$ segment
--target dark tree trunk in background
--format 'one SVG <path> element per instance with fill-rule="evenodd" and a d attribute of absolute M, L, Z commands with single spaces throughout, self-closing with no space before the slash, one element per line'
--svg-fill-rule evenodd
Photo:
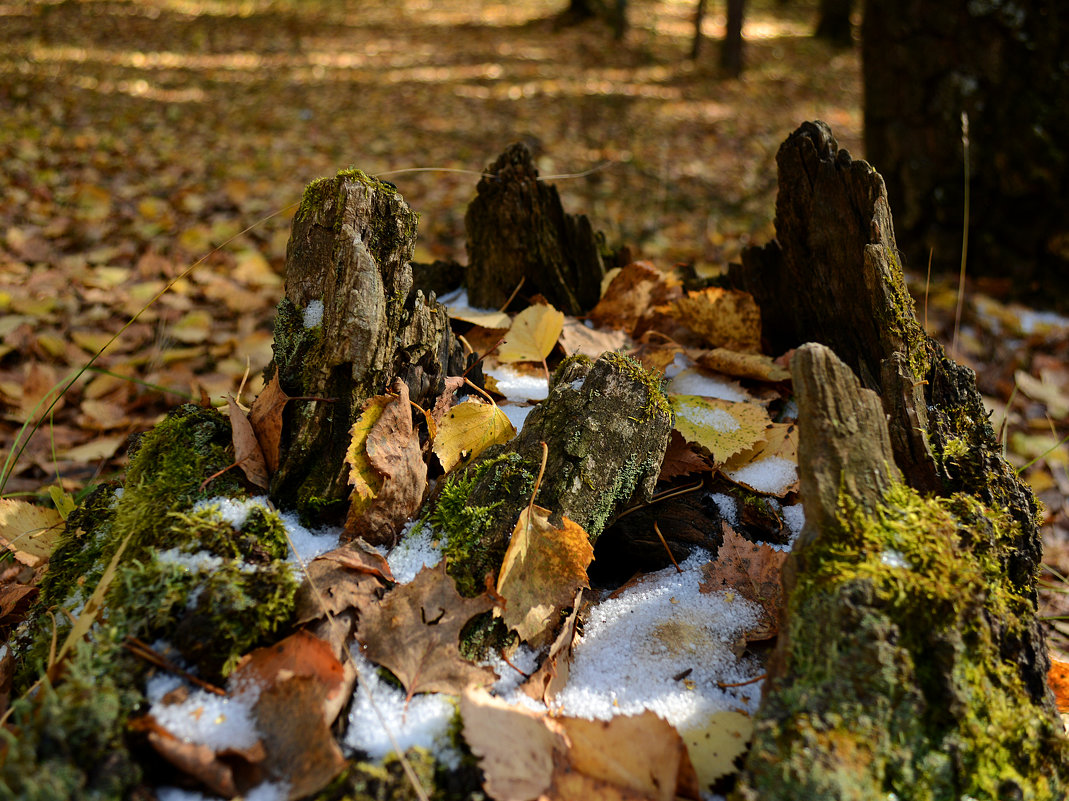
<path fill-rule="evenodd" d="M 820 14 L 815 33 L 816 37 L 824 39 L 837 46 L 846 47 L 852 44 L 852 36 L 851 15 L 853 0 L 820 0 Z"/>
<path fill-rule="evenodd" d="M 695 28 L 690 57 L 692 60 L 696 60 L 699 55 L 703 38 L 702 33 L 702 27 L 706 4 L 705 0 L 698 0 L 695 12 Z"/>
<path fill-rule="evenodd" d="M 862 24 L 865 147 L 867 158 L 885 178 L 889 198 L 896 210 L 899 242 L 909 267 L 924 270 L 931 249 L 934 270 L 957 270 L 960 264 L 965 197 L 961 114 L 967 112 L 970 122 L 970 201 L 968 275 L 1003 279 L 1003 287 L 1026 299 L 1069 308 L 1069 86 L 1069 4 L 1061 0 L 1022 0 L 1014 4 L 949 0 L 906 0 L 867 3 Z"/>
<path fill-rule="evenodd" d="M 744 16 L 745 0 L 727 0 L 726 33 L 722 48 L 720 65 L 727 75 L 736 78 L 741 74 L 743 66 L 743 41 L 742 32 Z"/>

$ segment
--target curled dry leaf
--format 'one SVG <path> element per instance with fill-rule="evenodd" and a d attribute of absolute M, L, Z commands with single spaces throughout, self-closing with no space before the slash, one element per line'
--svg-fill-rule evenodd
<path fill-rule="evenodd" d="M 505 609 L 499 612 L 505 623 L 534 648 L 540 648 L 550 636 L 560 617 L 560 612 L 570 604 L 579 588 L 589 586 L 586 568 L 593 559 L 593 548 L 585 531 L 578 524 L 563 516 L 560 529 L 549 521 L 550 511 L 538 506 L 529 506 L 522 510 L 502 562 L 496 590 L 506 601 Z"/>
<path fill-rule="evenodd" d="M 359 611 L 377 601 L 380 592 L 394 580 L 386 559 L 357 540 L 315 558 L 307 565 L 305 579 L 298 590 L 295 602 L 295 623 L 300 624 L 328 615 L 337 615 L 349 609 Z"/>
<path fill-rule="evenodd" d="M 747 641 L 757 641 L 772 638 L 777 632 L 783 598 L 781 578 L 781 569 L 787 555 L 787 551 L 777 551 L 767 544 L 756 544 L 744 538 L 726 523 L 722 523 L 723 541 L 715 560 L 701 567 L 705 577 L 699 587 L 705 594 L 729 589 L 760 606 L 764 613 L 758 626 L 745 634 Z"/>
<path fill-rule="evenodd" d="M 279 373 L 277 369 L 271 379 L 254 401 L 249 411 L 249 419 L 262 450 L 268 470 L 273 473 L 277 470 L 280 456 L 280 442 L 283 423 L 282 417 L 285 406 L 290 398 L 281 388 L 279 381 Z"/>
<path fill-rule="evenodd" d="M 232 429 L 232 438 L 236 462 L 253 485 L 266 490 L 269 483 L 269 473 L 264 455 L 251 423 L 246 415 L 238 405 L 232 395 L 228 393 L 228 413 Z"/>
<path fill-rule="evenodd" d="M 767 382 L 777 382 L 789 380 L 791 375 L 788 369 L 778 364 L 765 354 L 749 352 L 745 353 L 720 347 L 698 353 L 692 354 L 692 358 L 701 366 L 727 375 Z"/>
<path fill-rule="evenodd" d="M 469 687 L 491 684 L 497 677 L 491 669 L 478 666 L 463 657 L 459 649 L 460 631 L 472 618 L 493 608 L 494 600 L 485 594 L 472 598 L 460 597 L 453 580 L 446 572 L 444 560 L 437 568 L 425 568 L 409 583 L 396 587 L 385 595 L 381 602 L 366 609 L 359 625 L 357 637 L 365 647 L 366 657 L 390 670 L 404 686 L 409 696 L 422 692 L 438 692 L 459 694 Z"/>
<path fill-rule="evenodd" d="M 548 704 L 564 687 L 568 681 L 574 645 L 577 634 L 577 625 L 583 591 L 580 589 L 571 603 L 572 609 L 556 638 L 551 645 L 548 653 L 538 668 L 520 687 L 521 691 L 534 699 Z"/>
<path fill-rule="evenodd" d="M 659 270 L 649 262 L 633 262 L 620 270 L 606 288 L 601 299 L 587 317 L 597 325 L 609 327 L 633 333 L 643 318 L 650 314 L 654 308 L 668 303 L 681 295 L 681 282 L 673 274 Z"/>
<path fill-rule="evenodd" d="M 658 481 L 667 481 L 682 476 L 698 472 L 712 472 L 713 464 L 691 444 L 689 444 L 677 430 L 672 430 L 662 463 Z"/>

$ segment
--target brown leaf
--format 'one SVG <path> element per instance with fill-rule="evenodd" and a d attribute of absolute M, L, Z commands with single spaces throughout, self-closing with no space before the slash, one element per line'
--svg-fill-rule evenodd
<path fill-rule="evenodd" d="M 380 592 L 387 583 L 393 583 L 392 573 L 384 557 L 364 546 L 357 540 L 315 558 L 307 566 L 305 580 L 297 591 L 294 623 L 301 624 L 328 614 L 335 616 L 348 609 L 359 611 L 377 600 Z"/>
<path fill-rule="evenodd" d="M 678 297 L 681 293 L 679 280 L 669 273 L 659 270 L 649 262 L 634 262 L 622 268 L 606 289 L 601 299 L 587 317 L 598 326 L 607 326 L 633 333 L 642 319 L 656 307 L 665 304 Z"/>
<path fill-rule="evenodd" d="M 673 429 L 662 463 L 658 481 L 667 481 L 677 477 L 697 472 L 711 472 L 713 468 L 712 463 L 683 438 L 679 432 Z"/>
<path fill-rule="evenodd" d="M 345 768 L 346 761 L 321 710 L 325 701 L 325 685 L 315 676 L 289 675 L 263 691 L 255 704 L 254 713 L 267 755 L 263 765 L 269 778 L 286 783 L 290 801 L 305 797 L 321 790 Z"/>
<path fill-rule="evenodd" d="M 1064 714 L 1069 712 L 1069 664 L 1052 657 L 1051 666 L 1048 672 L 1048 684 L 1053 692 L 1058 712 Z"/>
<path fill-rule="evenodd" d="M 368 434 L 365 447 L 369 465 L 384 477 L 382 487 L 370 502 L 362 507 L 356 515 L 350 514 L 345 525 L 346 538 L 360 536 L 368 542 L 377 545 L 387 544 L 392 545 L 400 528 L 419 510 L 427 484 L 427 466 L 423 460 L 418 431 L 412 426 L 412 413 L 407 385 L 398 379 L 392 387 L 397 396 L 382 412 L 378 420 Z"/>
<path fill-rule="evenodd" d="M 572 610 L 550 648 L 548 654 L 536 671 L 521 685 L 520 690 L 534 699 L 548 704 L 567 684 L 570 671 L 574 643 L 577 636 L 577 624 L 583 590 L 579 590 L 572 602 Z"/>
<path fill-rule="evenodd" d="M 589 586 L 586 568 L 593 559 L 593 549 L 585 530 L 565 516 L 559 529 L 549 521 L 550 511 L 536 505 L 523 508 L 515 526 L 499 572 L 497 591 L 506 601 L 506 606 L 500 614 L 506 625 L 515 630 L 521 639 L 535 648 L 540 648 L 552 633 L 559 620 L 560 612 L 570 604 L 579 588 Z"/>
<path fill-rule="evenodd" d="M 236 462 L 241 468 L 250 482 L 255 486 L 264 489 L 268 488 L 269 476 L 265 458 L 251 423 L 232 396 L 228 392 L 228 413 L 232 428 L 232 437 Z"/>
<path fill-rule="evenodd" d="M 672 316 L 713 347 L 723 347 L 742 352 L 759 352 L 761 332 L 760 312 L 752 296 L 741 291 L 712 287 L 696 292 L 688 292 L 686 296 L 676 301 L 672 309 Z"/>
<path fill-rule="evenodd" d="M 723 541 L 715 560 L 703 566 L 702 570 L 706 577 L 700 584 L 701 592 L 710 593 L 731 588 L 743 597 L 760 605 L 765 613 L 763 619 L 754 630 L 746 632 L 747 641 L 756 641 L 770 638 L 776 634 L 783 600 L 780 572 L 787 555 L 787 551 L 778 551 L 765 544 L 756 544 L 744 538 L 726 523 L 722 523 Z"/>
<path fill-rule="evenodd" d="M 607 351 L 619 351 L 628 348 L 632 343 L 626 332 L 616 329 L 605 329 L 589 328 L 580 321 L 568 318 L 564 324 L 560 339 L 560 343 L 568 355 L 582 354 L 596 359 L 603 353 Z"/>
<path fill-rule="evenodd" d="M 213 792 L 226 798 L 234 798 L 239 792 L 232 767 L 218 758 L 215 752 L 208 746 L 180 740 L 156 724 L 155 729 L 148 732 L 147 739 L 154 749 L 165 759 L 184 773 L 198 780 Z"/>
<path fill-rule="evenodd" d="M 454 404 L 455 398 L 455 393 L 465 384 L 465 378 L 458 376 L 446 376 L 444 379 L 444 388 L 441 394 L 437 398 L 433 407 L 430 412 L 431 417 L 435 424 L 439 425 L 445 415 Z"/>
<path fill-rule="evenodd" d="M 243 657 L 233 672 L 231 682 L 233 686 L 242 686 L 246 683 L 255 683 L 264 688 L 271 687 L 284 677 L 293 675 L 315 678 L 324 690 L 325 700 L 341 689 L 344 673 L 342 666 L 326 642 L 302 630 L 298 631 L 272 645 L 256 649 Z"/>
<path fill-rule="evenodd" d="M 279 381 L 279 372 L 277 368 L 272 378 L 253 402 L 248 417 L 262 451 L 267 468 L 272 474 L 277 470 L 280 457 L 280 443 L 283 424 L 282 417 L 285 405 L 291 399 L 281 388 Z"/>
<path fill-rule="evenodd" d="M 773 361 L 770 357 L 759 353 L 743 353 L 720 347 L 694 354 L 692 358 L 701 366 L 727 375 L 769 382 L 777 382 L 789 380 L 791 375 L 789 370 Z"/>
<path fill-rule="evenodd" d="M 367 608 L 359 624 L 357 637 L 365 646 L 365 656 L 390 670 L 404 686 L 409 696 L 422 692 L 440 692 L 459 694 L 469 687 L 490 684 L 496 677 L 493 671 L 466 660 L 459 651 L 459 637 L 462 629 L 472 617 L 490 610 L 495 602 L 486 594 L 473 598 L 464 598 L 457 593 L 454 581 L 446 572 L 444 560 L 437 568 L 424 568 L 410 583 L 396 587 L 385 595 L 380 604 Z"/>

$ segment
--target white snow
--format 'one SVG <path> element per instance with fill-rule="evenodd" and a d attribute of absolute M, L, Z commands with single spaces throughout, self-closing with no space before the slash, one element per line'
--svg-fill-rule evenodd
<path fill-rule="evenodd" d="M 738 506 L 736 500 L 731 496 L 721 493 L 714 493 L 709 496 L 716 504 L 722 517 L 731 525 L 737 525 L 739 520 Z"/>
<path fill-rule="evenodd" d="M 690 395 L 720 399 L 735 402 L 743 402 L 753 400 L 736 382 L 711 376 L 692 369 L 687 369 L 678 373 L 671 381 L 668 387 L 668 392 L 673 394 Z"/>
<path fill-rule="evenodd" d="M 406 703 L 404 691 L 382 681 L 378 676 L 377 667 L 361 656 L 359 644 L 355 644 L 350 651 L 358 668 L 358 682 L 349 716 L 349 724 L 343 742 L 349 748 L 367 752 L 371 759 L 380 760 L 399 748 L 402 753 L 412 746 L 426 747 L 444 761 L 458 758 L 449 742 L 449 725 L 456 710 L 455 701 L 449 696 L 442 694 L 417 694 Z"/>
<path fill-rule="evenodd" d="M 753 660 L 738 661 L 732 651 L 733 642 L 748 628 L 756 624 L 761 616 L 758 607 L 735 593 L 700 593 L 700 565 L 711 558 L 707 552 L 698 551 L 682 564 L 682 574 L 673 567 L 645 577 L 634 586 L 592 608 L 575 651 L 569 683 L 554 702 L 562 713 L 593 719 L 607 719 L 616 715 L 652 710 L 678 728 L 720 709 L 754 712 L 760 695 L 760 685 L 721 689 L 716 682 L 733 683 L 753 678 L 761 670 Z"/>
<path fill-rule="evenodd" d="M 677 411 L 686 413 L 681 415 L 695 425 L 711 429 L 719 433 L 726 434 L 734 432 L 741 427 L 737 420 L 732 415 L 720 408 L 705 408 L 689 403 L 682 403 L 677 407 Z"/>
<path fill-rule="evenodd" d="M 318 299 L 310 302 L 303 312 L 303 325 L 305 329 L 311 329 L 321 325 L 324 311 L 324 305 L 323 301 Z"/>
<path fill-rule="evenodd" d="M 336 528 L 326 528 L 314 531 L 310 530 L 301 524 L 298 515 L 293 512 L 280 512 L 272 509 L 266 496 L 257 496 L 246 500 L 218 497 L 198 502 L 193 508 L 194 513 L 212 507 L 216 515 L 239 531 L 244 526 L 248 516 L 253 508 L 261 508 L 277 516 L 283 524 L 293 547 L 302 562 L 306 563 L 321 554 L 338 547 L 341 530 Z M 291 551 L 290 558 L 294 562 L 294 556 Z"/>
<path fill-rule="evenodd" d="M 436 532 L 430 525 L 410 522 L 401 530 L 398 543 L 387 556 L 387 562 L 395 580 L 401 584 L 409 583 L 424 567 L 432 568 L 438 565 L 443 556 Z"/>
<path fill-rule="evenodd" d="M 534 406 L 508 403 L 498 406 L 501 410 L 508 418 L 518 433 L 521 430 L 529 414 L 534 410 Z"/>
<path fill-rule="evenodd" d="M 784 507 L 781 512 L 783 518 L 790 530 L 793 537 L 797 537 L 800 533 L 805 522 L 805 517 L 803 505 L 798 503 L 793 505 Z"/>
<path fill-rule="evenodd" d="M 497 383 L 497 391 L 511 401 L 520 402 L 531 400 L 542 400 L 548 396 L 548 381 L 544 375 L 531 375 L 522 373 L 507 365 L 498 365 L 491 367 L 484 366 L 484 373 L 494 378 Z"/>
<path fill-rule="evenodd" d="M 182 679 L 168 674 L 159 674 L 149 679 L 146 686 L 146 696 L 152 704 L 150 713 L 161 726 L 183 742 L 208 746 L 216 751 L 228 748 L 242 749 L 253 746 L 258 739 L 252 708 L 260 694 L 257 685 L 249 685 L 244 691 L 228 697 L 220 696 L 199 688 L 190 688 L 188 697 L 181 704 L 166 704 L 162 702 L 163 696 L 183 685 Z"/>
<path fill-rule="evenodd" d="M 758 492 L 776 495 L 782 494 L 794 483 L 798 480 L 797 471 L 797 466 L 794 462 L 778 457 L 774 456 L 752 462 L 737 470 L 728 473 L 729 477 L 736 482 L 744 484 Z"/>

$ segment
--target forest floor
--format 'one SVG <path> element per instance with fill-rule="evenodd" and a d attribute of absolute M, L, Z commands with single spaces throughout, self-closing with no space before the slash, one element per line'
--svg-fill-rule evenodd
<path fill-rule="evenodd" d="M 745 30 L 747 70 L 739 81 L 722 78 L 716 66 L 723 8 L 708 14 L 701 58 L 690 62 L 693 3 L 674 0 L 633 5 L 630 32 L 621 44 L 599 23 L 560 29 L 553 22 L 564 0 L 400 0 L 390 3 L 160 0 L 151 4 L 30 2 L 7 6 L 0 27 L 0 247 L 0 451 L 7 460 L 20 428 L 56 384 L 110 342 L 91 370 L 78 378 L 15 461 L 4 494 L 39 494 L 52 484 L 74 493 L 122 468 L 125 440 L 183 400 L 236 393 L 247 371 L 246 399 L 260 390 L 259 371 L 270 358 L 271 320 L 281 287 L 290 218 L 307 182 L 351 165 L 392 181 L 422 218 L 415 260 L 464 259 L 464 213 L 481 171 L 511 140 L 527 141 L 544 176 L 553 176 L 568 211 L 587 213 L 608 238 L 663 266 L 692 261 L 700 271 L 722 270 L 747 245 L 773 236 L 777 148 L 803 120 L 823 118 L 853 155 L 864 158 L 858 49 L 835 50 L 812 38 L 816 1 L 752 2 Z M 1069 329 L 970 286 L 959 335 L 954 343 L 956 279 L 927 282 L 921 273 L 913 283 L 924 324 L 977 372 L 1008 454 L 1044 500 L 1047 562 L 1062 575 L 1069 574 L 1069 459 L 1064 439 L 1069 422 Z M 1043 599 L 1049 613 L 1069 613 L 1060 582 Z M 1052 620 L 1054 642 L 1069 643 Z M 146 311 L 142 307 L 181 275 Z"/>

